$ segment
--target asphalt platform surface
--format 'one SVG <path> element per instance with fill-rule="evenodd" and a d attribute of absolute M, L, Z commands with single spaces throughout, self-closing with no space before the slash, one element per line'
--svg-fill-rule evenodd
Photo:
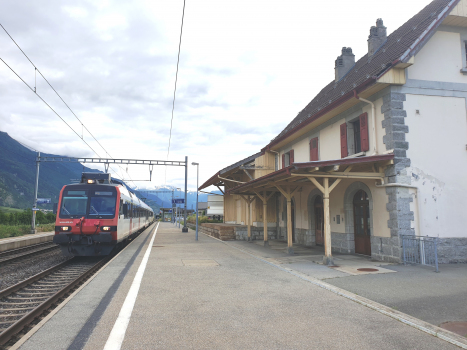
<path fill-rule="evenodd" d="M 455 346 L 312 284 L 227 244 L 200 234 L 198 243 L 194 239 L 194 232 L 183 233 L 169 223 L 161 223 L 157 233 L 121 349 L 372 349 L 457 349 Z M 152 230 L 148 229 L 84 288 L 23 345 L 20 349 L 102 349 L 107 341 L 149 242 Z"/>

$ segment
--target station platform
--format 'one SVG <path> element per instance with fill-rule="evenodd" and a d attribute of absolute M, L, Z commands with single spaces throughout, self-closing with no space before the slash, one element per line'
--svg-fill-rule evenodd
<path fill-rule="evenodd" d="M 226 242 L 201 234 L 196 242 L 194 231 L 183 233 L 171 223 L 160 223 L 157 228 L 153 225 L 138 237 L 56 311 L 44 319 L 19 343 L 10 349 L 89 349 L 308 349 L 313 348 L 350 349 L 398 349 L 402 348 L 453 349 L 458 348 L 442 340 L 311 283 L 266 260 L 258 258 Z"/>
<path fill-rule="evenodd" d="M 12 249 L 20 248 L 31 245 L 45 242 L 53 240 L 54 231 L 50 232 L 44 232 L 38 233 L 31 235 L 27 235 L 15 237 L 11 237 L 5 238 L 0 239 L 0 252 Z"/>

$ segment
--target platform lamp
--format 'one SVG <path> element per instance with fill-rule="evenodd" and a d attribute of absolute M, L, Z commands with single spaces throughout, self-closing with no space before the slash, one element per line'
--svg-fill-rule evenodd
<path fill-rule="evenodd" d="M 178 219 L 178 226 L 180 229 L 180 211 L 177 209 L 179 209 L 178 204 L 175 204 L 177 213 L 176 222 Z M 177 192 L 181 193 L 181 188 L 177 188 Z M 178 193 L 177 195 L 179 195 Z"/>
<path fill-rule="evenodd" d="M 198 189 L 199 171 L 199 163 L 193 162 L 192 161 L 192 165 L 196 165 L 197 167 L 197 183 L 196 190 L 197 188 L 196 205 L 196 231 L 195 240 L 198 241 Z"/>

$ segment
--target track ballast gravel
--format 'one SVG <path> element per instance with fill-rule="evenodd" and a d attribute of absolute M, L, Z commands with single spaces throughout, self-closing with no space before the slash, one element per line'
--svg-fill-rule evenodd
<path fill-rule="evenodd" d="M 58 250 L 31 257 L 31 258 L 2 266 L 0 266 L 0 290 L 3 290 L 37 274 L 62 262 L 71 258 L 64 256 L 62 252 Z"/>

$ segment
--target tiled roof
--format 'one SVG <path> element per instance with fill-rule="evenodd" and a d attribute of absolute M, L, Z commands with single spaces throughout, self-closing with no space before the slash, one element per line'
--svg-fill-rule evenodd
<path fill-rule="evenodd" d="M 405 54 L 405 61 L 412 56 L 415 52 L 412 51 L 408 56 L 406 52 L 414 44 L 419 44 L 416 40 L 423 36 L 424 32 L 428 29 L 433 29 L 429 26 L 438 21 L 440 23 L 438 16 L 445 16 L 449 13 L 442 13 L 448 5 L 454 6 L 459 0 L 434 0 L 422 10 L 390 35 L 387 40 L 375 54 L 369 58 L 367 53 L 356 62 L 355 66 L 338 82 L 332 81 L 324 88 L 320 92 L 287 126 L 278 136 L 271 141 L 270 145 L 276 142 L 283 136 L 339 99 L 372 77 L 380 75 L 389 69 L 393 64 Z"/>

